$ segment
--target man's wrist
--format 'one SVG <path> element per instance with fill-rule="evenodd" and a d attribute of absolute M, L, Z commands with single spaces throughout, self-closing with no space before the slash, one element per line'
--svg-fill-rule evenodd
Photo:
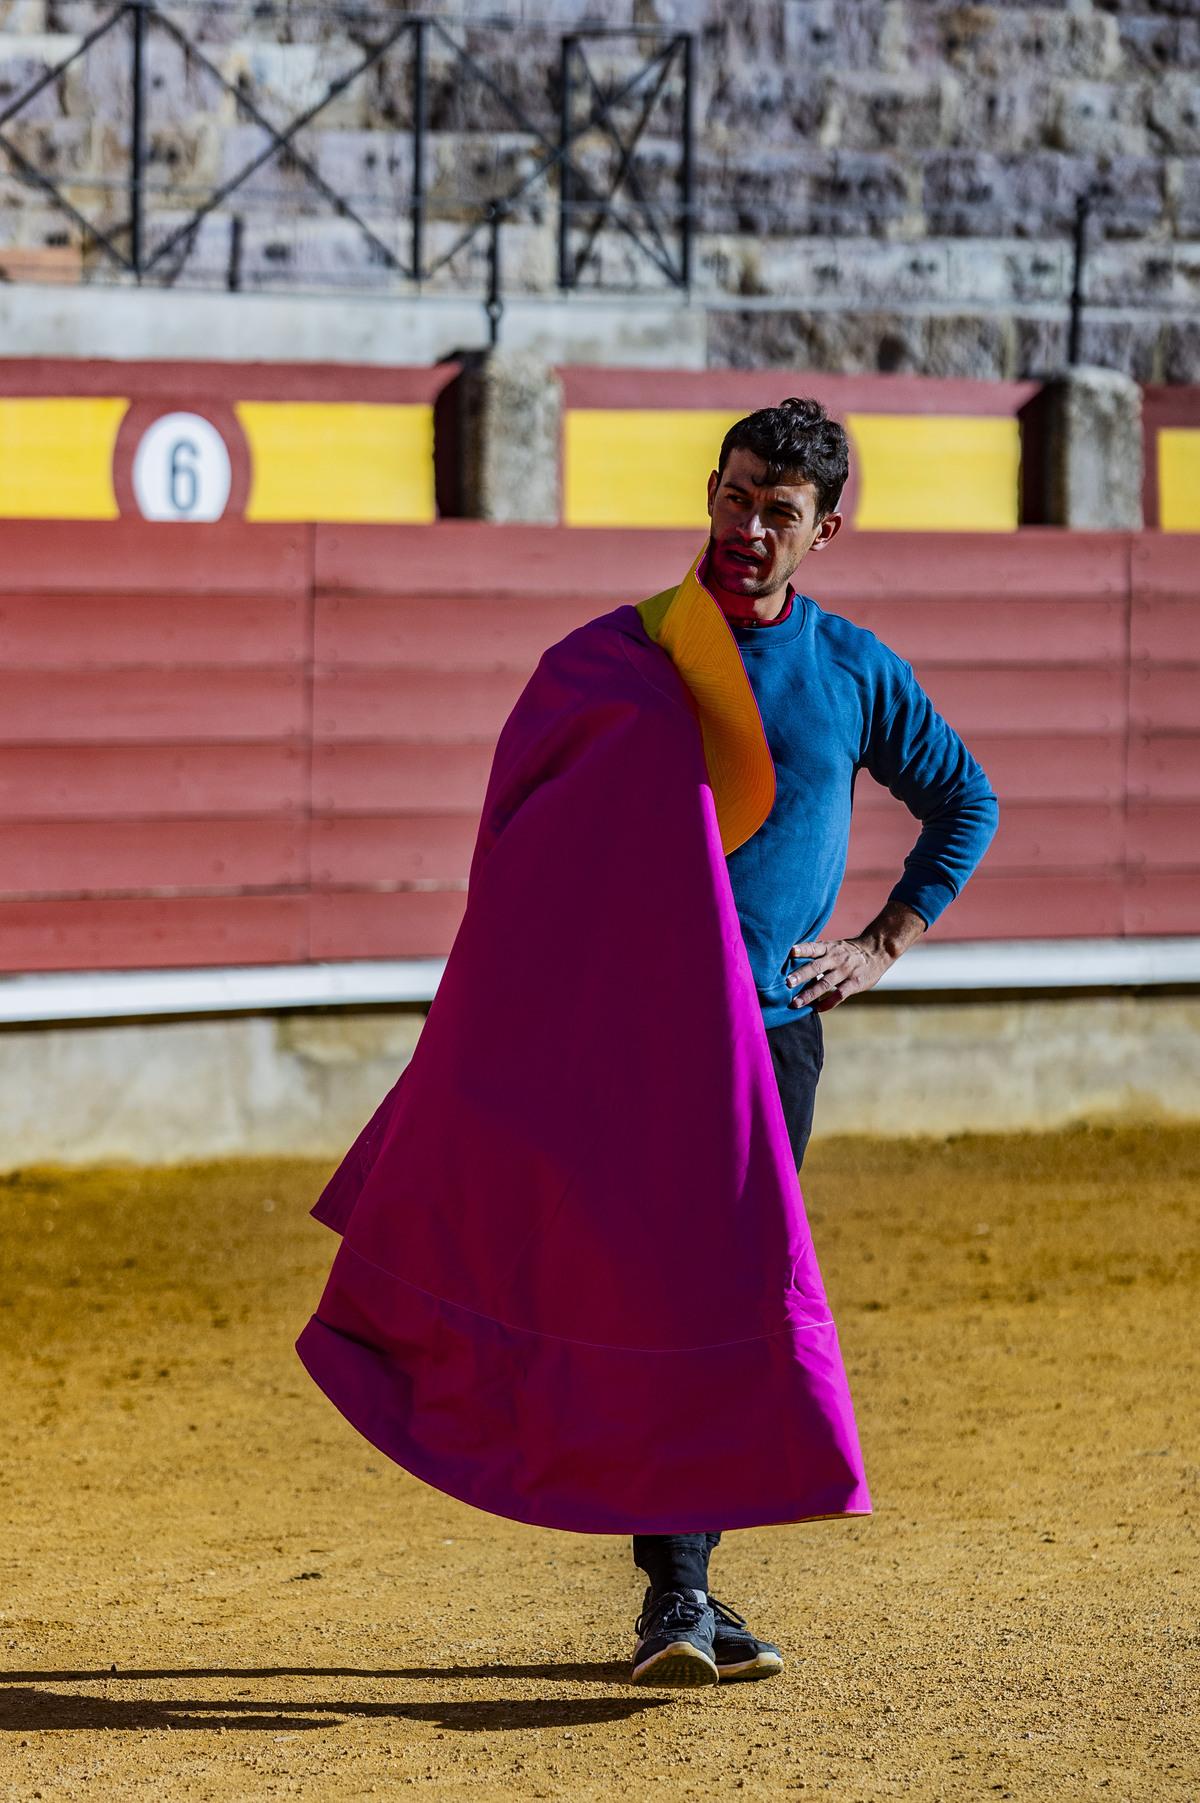
<path fill-rule="evenodd" d="M 896 900 L 890 900 L 855 940 L 870 956 L 883 958 L 890 964 L 905 952 L 926 929 L 926 923 L 922 916 L 907 904 Z"/>

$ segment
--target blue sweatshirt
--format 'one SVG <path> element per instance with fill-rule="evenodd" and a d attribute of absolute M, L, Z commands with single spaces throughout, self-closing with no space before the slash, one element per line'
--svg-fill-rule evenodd
<path fill-rule="evenodd" d="M 779 1025 L 809 1011 L 789 1008 L 790 946 L 819 937 L 832 912 L 845 871 L 854 783 L 861 768 L 890 790 L 923 824 L 891 897 L 909 904 L 930 926 L 960 891 L 980 860 L 997 828 L 998 806 L 988 780 L 957 734 L 940 718 L 905 662 L 869 632 L 823 610 L 810 598 L 795 596 L 789 618 L 767 626 L 732 627 L 756 698 L 776 769 L 777 793 L 772 812 L 756 834 L 727 858 L 733 893 L 767 1027 Z"/>

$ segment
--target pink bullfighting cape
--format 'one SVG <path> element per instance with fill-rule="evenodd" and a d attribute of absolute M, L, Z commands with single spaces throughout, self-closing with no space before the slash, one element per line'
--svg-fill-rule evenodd
<path fill-rule="evenodd" d="M 594 1533 L 710 1531 L 870 1510 L 845 1370 L 813 1250 L 724 858 L 759 827 L 774 801 L 774 769 L 735 640 L 693 569 L 679 589 L 591 622 L 546 653 L 500 737 L 484 808 L 463 922 L 412 1062 L 353 1147 L 314 1212 L 343 1236 L 326 1290 L 297 1347 L 310 1374 L 347 1419 L 380 1451 L 431 1485 L 489 1512 L 543 1526 Z"/>

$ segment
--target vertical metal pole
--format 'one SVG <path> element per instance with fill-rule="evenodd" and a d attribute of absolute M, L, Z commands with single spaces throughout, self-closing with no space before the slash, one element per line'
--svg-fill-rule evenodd
<path fill-rule="evenodd" d="M 427 109 L 426 70 L 427 29 L 425 19 L 418 19 L 413 26 L 413 125 L 411 215 L 411 258 L 413 280 L 419 284 L 423 280 L 424 262 L 426 117 Z"/>
<path fill-rule="evenodd" d="M 694 201 L 694 35 L 690 33 L 683 36 L 683 63 L 684 83 L 682 131 L 683 135 L 680 184 L 681 202 L 681 285 L 689 291 L 693 281 Z"/>
<path fill-rule="evenodd" d="M 505 213 L 501 204 L 493 202 L 488 209 L 490 224 L 488 267 L 489 286 L 485 310 L 489 324 L 489 346 L 495 347 L 499 340 L 500 323 L 504 308 L 501 293 L 500 242 L 500 228 Z"/>
<path fill-rule="evenodd" d="M 573 286 L 570 250 L 570 236 L 572 217 L 573 186 L 571 170 L 571 136 L 573 112 L 572 74 L 575 39 L 565 35 L 561 40 L 560 59 L 560 101 L 559 176 L 560 198 L 559 227 L 559 287 L 565 290 Z"/>
<path fill-rule="evenodd" d="M 230 220 L 230 236 L 229 259 L 227 275 L 227 287 L 230 292 L 238 292 L 241 288 L 242 257 L 244 222 L 242 214 L 233 214 Z"/>
<path fill-rule="evenodd" d="M 1077 196 L 1075 209 L 1073 281 L 1070 305 L 1070 318 L 1068 348 L 1068 365 L 1074 368 L 1080 361 L 1082 326 L 1084 304 L 1083 281 L 1087 249 L 1088 222 L 1092 201 L 1090 189 Z"/>
<path fill-rule="evenodd" d="M 144 211 L 143 178 L 145 162 L 144 54 L 145 26 L 145 0 L 133 0 L 131 11 L 132 33 L 132 109 L 129 189 L 130 223 L 130 259 L 136 278 L 140 284 L 144 254 Z"/>

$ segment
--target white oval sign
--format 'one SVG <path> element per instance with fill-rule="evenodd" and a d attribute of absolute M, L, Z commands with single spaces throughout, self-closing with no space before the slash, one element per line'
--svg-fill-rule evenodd
<path fill-rule="evenodd" d="M 228 501 L 231 483 L 231 465 L 227 447 L 219 431 L 207 419 L 193 413 L 177 412 L 160 417 L 144 432 L 134 455 L 132 476 L 135 495 L 142 517 L 155 521 L 214 521 L 220 518 Z"/>

